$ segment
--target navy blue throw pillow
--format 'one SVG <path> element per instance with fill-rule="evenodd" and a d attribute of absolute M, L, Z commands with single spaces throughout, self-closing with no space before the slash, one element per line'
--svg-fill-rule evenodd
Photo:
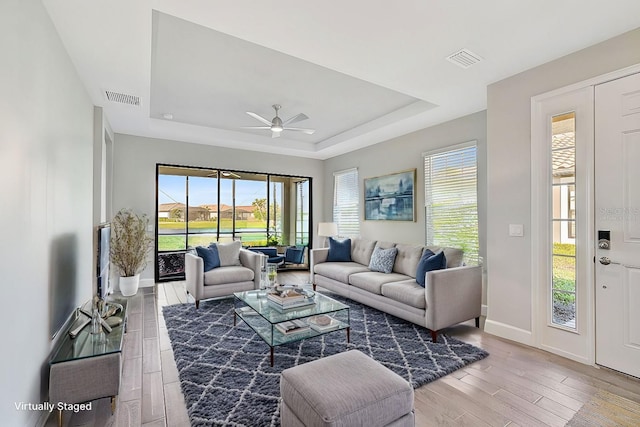
<path fill-rule="evenodd" d="M 418 264 L 416 274 L 416 281 L 420 286 L 425 287 L 425 276 L 426 272 L 436 270 L 442 269 L 446 268 L 446 258 L 443 251 L 442 251 L 437 254 L 435 254 L 430 250 L 426 248 Z"/>
<path fill-rule="evenodd" d="M 351 262 L 351 239 L 337 240 L 331 237 L 329 239 L 329 249 L 327 259 L 328 262 Z"/>
<path fill-rule="evenodd" d="M 196 247 L 197 254 L 203 259 L 204 263 L 204 272 L 220 267 L 220 260 L 217 246 L 214 245 L 207 248 L 200 246 Z"/>

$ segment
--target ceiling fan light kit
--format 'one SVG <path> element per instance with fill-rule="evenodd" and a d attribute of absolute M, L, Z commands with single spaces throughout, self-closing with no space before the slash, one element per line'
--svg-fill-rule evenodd
<path fill-rule="evenodd" d="M 300 113 L 291 117 L 283 122 L 278 113 L 281 107 L 278 103 L 271 106 L 275 109 L 275 117 L 270 121 L 254 112 L 245 112 L 250 116 L 265 124 L 265 126 L 256 126 L 242 127 L 245 129 L 249 129 L 270 130 L 272 133 L 272 138 L 278 138 L 283 131 L 296 131 L 311 135 L 316 131 L 314 129 L 310 129 L 287 127 L 288 123 L 289 124 L 308 119 L 308 117 L 304 113 Z"/>

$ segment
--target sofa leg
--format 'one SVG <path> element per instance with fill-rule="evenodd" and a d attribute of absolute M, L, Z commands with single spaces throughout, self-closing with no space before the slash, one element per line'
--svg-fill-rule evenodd
<path fill-rule="evenodd" d="M 480 328 L 480 317 L 476 317 L 475 320 L 475 324 L 476 328 Z"/>
<path fill-rule="evenodd" d="M 199 302 L 201 301 L 197 300 L 196 299 L 195 304 L 196 309 L 200 308 L 199 307 Z"/>
<path fill-rule="evenodd" d="M 314 284 L 316 283 L 312 284 L 312 288 L 315 293 L 316 289 L 316 284 Z"/>
<path fill-rule="evenodd" d="M 437 342 L 437 335 L 438 331 L 435 331 L 431 330 L 431 334 L 432 342 L 435 343 Z"/>

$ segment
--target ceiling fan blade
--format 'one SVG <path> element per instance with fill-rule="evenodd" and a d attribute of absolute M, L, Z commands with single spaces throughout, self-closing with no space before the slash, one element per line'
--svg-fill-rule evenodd
<path fill-rule="evenodd" d="M 310 135 L 314 133 L 315 131 L 314 129 L 296 128 L 289 127 L 285 127 L 284 130 L 290 131 L 288 130 L 295 131 L 299 131 Z"/>
<path fill-rule="evenodd" d="M 271 126 L 272 122 L 255 113 L 251 112 L 245 112 L 249 115 L 263 123 L 269 126 Z"/>
<path fill-rule="evenodd" d="M 243 126 L 242 129 L 258 129 L 262 130 L 271 129 L 271 126 Z"/>
<path fill-rule="evenodd" d="M 272 136 L 270 137 L 274 138 L 278 138 L 280 137 L 282 132 L 272 132 Z"/>
<path fill-rule="evenodd" d="M 283 125 L 285 125 L 308 119 L 308 115 L 307 117 L 304 113 L 300 113 L 288 119 L 283 122 Z"/>

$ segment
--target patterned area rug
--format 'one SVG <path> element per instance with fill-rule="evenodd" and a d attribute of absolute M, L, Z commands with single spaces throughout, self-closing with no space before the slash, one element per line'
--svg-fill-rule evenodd
<path fill-rule="evenodd" d="M 351 342 L 346 344 L 346 331 L 339 331 L 275 348 L 275 365 L 270 367 L 269 346 L 239 318 L 237 327 L 233 326 L 233 299 L 202 301 L 197 311 L 194 304 L 181 304 L 163 307 L 163 312 L 171 341 L 192 426 L 226 425 L 241 426 L 280 426 L 279 401 L 280 371 L 293 366 L 350 349 L 358 349 L 406 379 L 416 388 L 487 356 L 487 351 L 440 334 L 437 343 L 432 343 L 428 330 L 361 304 L 338 296 L 330 295 L 350 306 Z"/>

